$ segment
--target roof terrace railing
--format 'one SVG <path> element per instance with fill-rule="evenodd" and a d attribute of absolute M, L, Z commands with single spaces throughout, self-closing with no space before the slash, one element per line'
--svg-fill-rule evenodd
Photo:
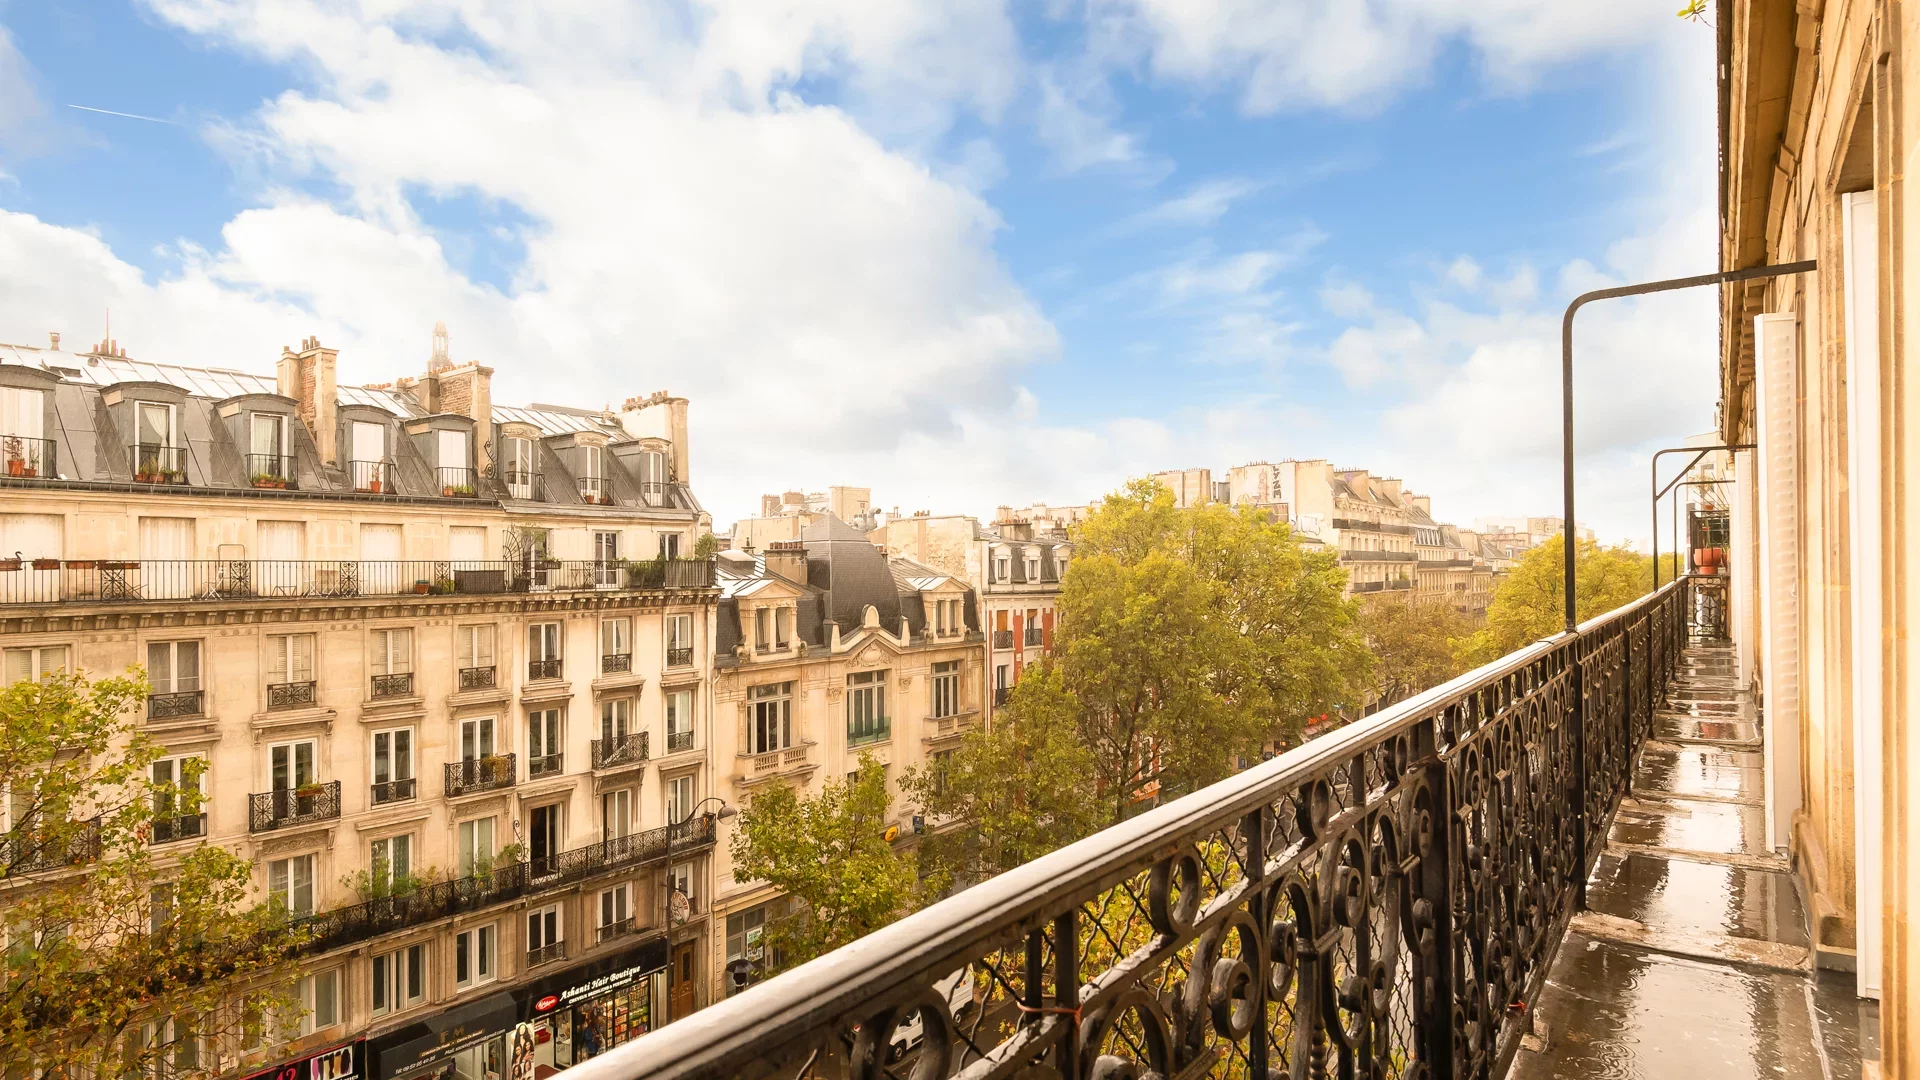
<path fill-rule="evenodd" d="M 69 604 L 323 599 L 415 595 L 523 594 L 568 591 L 634 591 L 705 588 L 714 586 L 714 559 L 622 560 L 140 560 L 24 558 L 0 555 L 0 604 Z"/>
<path fill-rule="evenodd" d="M 1686 640 L 1691 584 L 1683 581 L 1235 775 L 977 885 L 845 946 L 574 1068 L 580 1080 L 798 1075 L 880 1076 L 897 1036 L 918 1032 L 915 1060 L 896 1071 L 918 1077 L 1294 1076 L 1499 1077 L 1512 1058 L 1629 782 L 1630 770 Z"/>

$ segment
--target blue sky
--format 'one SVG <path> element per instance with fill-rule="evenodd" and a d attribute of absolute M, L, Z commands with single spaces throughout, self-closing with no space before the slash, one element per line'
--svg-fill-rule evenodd
<path fill-rule="evenodd" d="M 1402 477 L 1449 519 L 1555 511 L 1557 310 L 1584 287 L 1707 270 L 1713 261 L 1711 31 L 1673 18 L 1670 1 L 1575 7 L 1504 0 L 1219 0 L 1099 0 L 899 6 L 836 0 L 760 5 L 569 0 L 530 12 L 504 0 L 158 0 L 62 5 L 0 2 L 0 342 L 96 341 L 107 309 L 128 353 L 154 360 L 267 369 L 281 344 L 314 334 L 340 347 L 345 377 L 374 381 L 421 370 L 433 321 L 450 323 L 456 356 L 494 366 L 498 398 L 596 405 L 664 388 L 693 397 L 695 484 L 723 527 L 763 490 L 868 483 L 881 506 L 988 513 L 996 503 L 1082 502 L 1148 469 L 1320 456 Z M 1713 309 L 1705 296 L 1583 314 L 1582 515 L 1610 539 L 1643 540 L 1645 456 L 1712 425 Z"/>

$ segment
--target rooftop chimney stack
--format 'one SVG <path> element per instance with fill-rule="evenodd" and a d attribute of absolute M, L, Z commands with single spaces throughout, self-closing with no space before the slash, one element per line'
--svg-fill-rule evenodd
<path fill-rule="evenodd" d="M 769 544 L 764 557 L 767 571 L 793 583 L 803 585 L 807 584 L 807 553 L 805 543 L 801 541 L 780 541 Z"/>
<path fill-rule="evenodd" d="M 50 332 L 51 349 L 58 352 L 60 348 L 60 340 L 61 336 L 59 332 Z"/>
<path fill-rule="evenodd" d="M 296 400 L 296 413 L 312 433 L 320 458 L 328 465 L 338 465 L 338 437 L 336 370 L 337 350 L 323 347 L 316 336 L 302 339 L 300 352 L 284 347 L 277 368 L 277 390 L 282 395 Z"/>
<path fill-rule="evenodd" d="M 450 336 L 444 322 L 436 322 L 432 336 L 432 350 L 426 374 L 416 383 L 422 405 L 429 413 L 450 413 L 468 417 L 476 422 L 474 455 L 476 467 L 484 472 L 492 462 L 492 428 L 490 379 L 494 369 L 474 363 L 456 365 L 450 358 Z"/>

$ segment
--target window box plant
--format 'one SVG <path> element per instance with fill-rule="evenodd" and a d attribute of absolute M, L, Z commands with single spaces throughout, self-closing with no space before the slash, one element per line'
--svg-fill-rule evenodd
<path fill-rule="evenodd" d="M 95 569 L 101 565 L 98 561 L 89 559 L 68 560 L 66 564 L 69 569 L 90 570 Z M 129 568 L 136 564 L 129 564 L 125 566 L 107 566 L 112 569 Z"/>
<path fill-rule="evenodd" d="M 98 564 L 100 569 L 109 570 L 131 570 L 138 569 L 140 565 L 138 561 L 103 561 Z M 92 561 L 80 562 L 69 561 L 69 566 L 85 568 L 91 568 L 95 565 Z"/>
<path fill-rule="evenodd" d="M 62 564 L 61 560 L 57 558 L 35 558 L 32 562 L 33 569 L 38 570 L 50 570 L 59 569 Z"/>
<path fill-rule="evenodd" d="M 299 798 L 313 798 L 319 796 L 324 790 L 324 785 L 317 782 L 311 782 L 297 786 L 294 790 L 294 795 Z"/>
<path fill-rule="evenodd" d="M 22 569 L 23 563 L 22 559 L 17 555 L 10 558 L 0 558 L 0 571 L 18 571 Z"/>
<path fill-rule="evenodd" d="M 267 473 L 256 473 L 251 476 L 251 483 L 254 488 L 284 490 L 287 486 L 286 478 Z"/>
<path fill-rule="evenodd" d="M 431 593 L 438 595 L 452 595 L 455 591 L 455 584 L 454 579 L 448 576 L 442 576 L 435 579 L 430 588 Z"/>
<path fill-rule="evenodd" d="M 175 484 L 186 482 L 186 474 L 184 470 L 176 469 L 168 469 L 164 471 L 165 482 Z"/>
<path fill-rule="evenodd" d="M 425 579 L 419 579 L 414 582 L 414 587 L 413 591 L 417 594 L 424 595 L 428 594 L 430 587 L 429 581 Z"/>
<path fill-rule="evenodd" d="M 135 472 L 134 478 L 135 482 L 152 484 L 162 482 L 165 474 L 157 469 L 144 468 Z"/>

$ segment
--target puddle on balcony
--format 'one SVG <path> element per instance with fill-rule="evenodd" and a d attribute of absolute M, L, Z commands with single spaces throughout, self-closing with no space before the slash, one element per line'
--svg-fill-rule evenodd
<path fill-rule="evenodd" d="M 1663 712 L 1655 716 L 1654 738 L 1663 740 L 1684 739 L 1703 739 L 1727 741 L 1759 742 L 1758 724 L 1745 720 L 1699 719 L 1675 713 Z"/>
<path fill-rule="evenodd" d="M 1668 956 L 1575 934 L 1565 940 L 1539 1005 L 1547 1036 L 1542 1052 L 1520 1051 L 1508 1076 L 1518 1079 L 1664 1080 L 1679 1077 L 1720 1080 L 1857 1080 L 1862 1048 L 1874 1033 L 1846 996 L 1851 988 L 1815 983 L 1806 976 L 1747 969 Z"/>
<path fill-rule="evenodd" d="M 1658 802 L 1648 798 L 1621 806 L 1608 839 L 1617 843 L 1724 854 L 1764 854 L 1764 813 L 1761 807 L 1702 801 Z"/>
<path fill-rule="evenodd" d="M 1774 942 L 1806 948 L 1809 944 L 1804 914 L 1790 877 L 1782 873 L 1633 854 L 1623 855 L 1603 855 L 1588 886 L 1588 905 L 1591 910 L 1683 934 L 1735 937 Z"/>
<path fill-rule="evenodd" d="M 1667 792 L 1678 795 L 1704 795 L 1758 801 L 1763 793 L 1762 754 L 1756 751 L 1737 751 L 1704 747 L 1666 747 L 1650 746 L 1643 750 L 1634 780 L 1634 790 Z"/>

